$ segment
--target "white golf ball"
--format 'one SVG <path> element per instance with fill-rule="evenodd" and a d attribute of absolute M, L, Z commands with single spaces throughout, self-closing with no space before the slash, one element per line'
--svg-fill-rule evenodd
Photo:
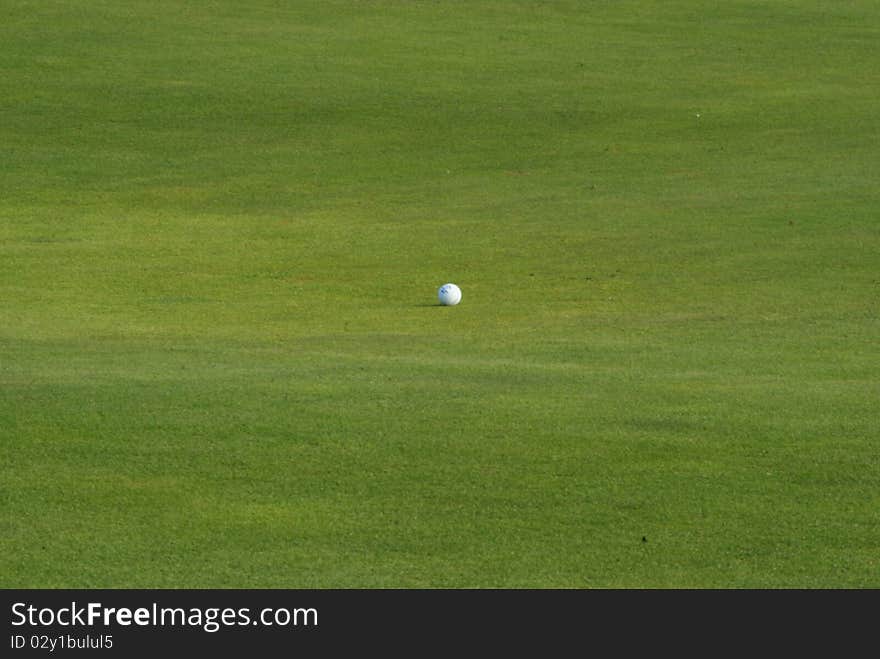
<path fill-rule="evenodd" d="M 456 285 L 452 283 L 447 283 L 439 288 L 438 293 L 438 298 L 441 304 L 447 306 L 453 306 L 458 304 L 461 300 L 462 294 L 460 288 Z"/>

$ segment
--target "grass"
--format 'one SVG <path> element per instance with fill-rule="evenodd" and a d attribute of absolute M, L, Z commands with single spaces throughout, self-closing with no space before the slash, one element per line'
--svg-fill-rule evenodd
<path fill-rule="evenodd" d="M 873 2 L 592 2 L 142 2 L 6 2 L 0 36 L 0 570 L 3 587 L 508 588 L 814 588 L 879 586 L 880 250 L 877 99 L 878 11 Z M 436 306 L 436 288 L 448 280 L 461 285 L 464 301 L 454 309 Z"/>

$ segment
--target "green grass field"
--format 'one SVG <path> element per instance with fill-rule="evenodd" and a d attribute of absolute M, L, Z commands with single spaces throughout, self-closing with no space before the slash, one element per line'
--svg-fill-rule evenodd
<path fill-rule="evenodd" d="M 10 588 L 779 588 L 880 587 L 880 8 L 874 0 L 633 0 L 311 1 L 3 0 L 0 15 L 0 586 Z M 449 280 L 464 291 L 459 307 L 438 307 L 435 290 Z"/>

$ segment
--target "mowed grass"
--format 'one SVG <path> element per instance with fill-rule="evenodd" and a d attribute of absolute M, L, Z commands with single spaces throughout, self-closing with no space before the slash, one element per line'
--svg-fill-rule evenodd
<path fill-rule="evenodd" d="M 880 191 L 879 7 L 870 0 L 697 1 L 233 2 L 5 0 L 0 30 L 0 585 L 5 587 L 510 588 L 812 588 L 880 586 Z M 464 290 L 459 307 L 437 307 L 436 288 L 451 280 Z"/>

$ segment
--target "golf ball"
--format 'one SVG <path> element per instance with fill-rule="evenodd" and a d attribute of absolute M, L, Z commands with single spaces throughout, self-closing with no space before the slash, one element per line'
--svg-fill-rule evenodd
<path fill-rule="evenodd" d="M 460 288 L 456 285 L 452 283 L 447 283 L 440 287 L 438 291 L 438 298 L 441 304 L 445 306 L 453 306 L 458 304 L 461 300 L 462 294 Z"/>

